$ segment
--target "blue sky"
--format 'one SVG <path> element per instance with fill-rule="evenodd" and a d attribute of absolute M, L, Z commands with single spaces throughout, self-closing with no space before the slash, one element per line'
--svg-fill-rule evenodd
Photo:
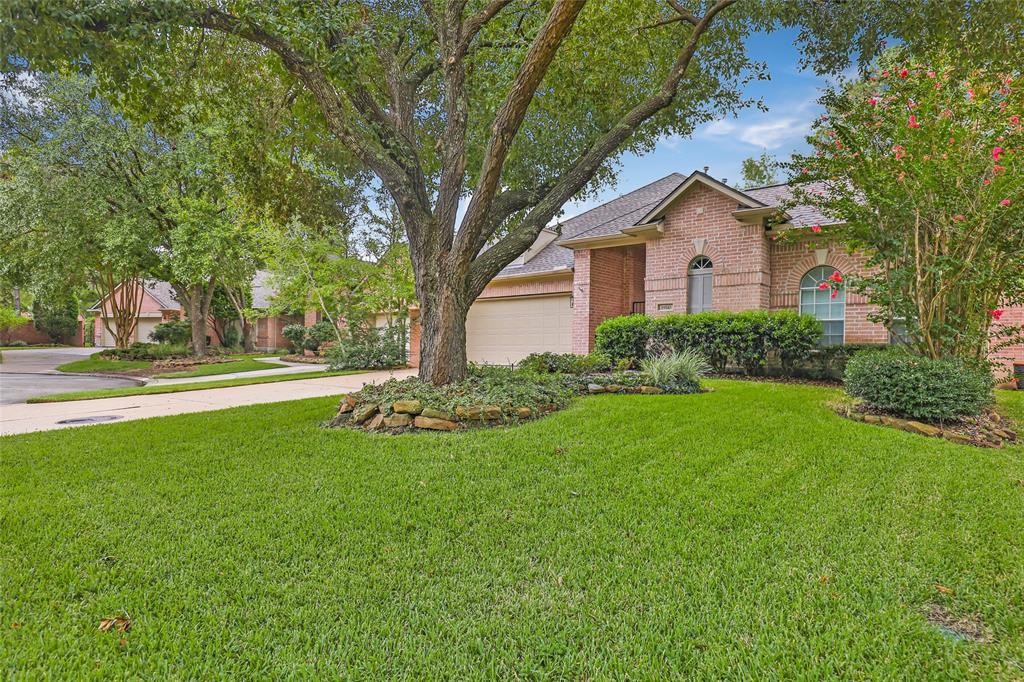
<path fill-rule="evenodd" d="M 816 101 L 830 80 L 799 68 L 799 53 L 794 43 L 796 30 L 753 35 L 746 44 L 752 59 L 767 62 L 771 81 L 756 81 L 747 85 L 746 94 L 752 98 L 761 97 L 768 108 L 767 113 L 751 107 L 734 118 L 730 117 L 700 126 L 691 138 L 662 140 L 654 151 L 641 157 L 629 154 L 623 158 L 617 186 L 605 189 L 597 199 L 565 205 L 564 219 L 673 172 L 688 173 L 709 166 L 711 175 L 720 179 L 725 178 L 732 184 L 740 181 L 740 167 L 743 159 L 766 152 L 780 159 L 787 159 L 795 151 L 806 151 L 805 139 L 811 122 L 824 111 Z"/>

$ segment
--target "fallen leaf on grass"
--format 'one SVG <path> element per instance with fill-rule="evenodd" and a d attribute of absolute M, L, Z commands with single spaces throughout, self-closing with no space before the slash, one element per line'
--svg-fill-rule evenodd
<path fill-rule="evenodd" d="M 123 616 L 117 616 L 101 619 L 99 626 L 99 631 L 106 632 L 114 629 L 121 634 L 128 631 L 132 624 L 131 617 L 126 614 Z"/>
<path fill-rule="evenodd" d="M 936 590 L 942 594 L 950 595 L 954 593 L 953 589 L 937 583 L 934 586 Z"/>
<path fill-rule="evenodd" d="M 830 576 L 828 575 L 822 575 L 819 577 L 819 581 L 823 584 L 827 584 L 830 580 Z"/>
<path fill-rule="evenodd" d="M 13 630 L 14 629 L 21 629 L 23 626 L 23 624 L 19 622 L 13 622 L 11 626 Z"/>

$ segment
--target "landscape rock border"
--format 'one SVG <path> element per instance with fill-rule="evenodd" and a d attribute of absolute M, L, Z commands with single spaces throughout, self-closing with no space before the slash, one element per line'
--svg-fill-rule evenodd
<path fill-rule="evenodd" d="M 1012 421 L 990 408 L 977 417 L 970 417 L 941 424 L 929 423 L 882 413 L 874 410 L 860 401 L 846 400 L 831 403 L 832 410 L 840 416 L 854 421 L 897 429 L 927 437 L 942 438 L 956 444 L 990 448 L 997 448 L 1018 443 L 1020 439 Z"/>
<path fill-rule="evenodd" d="M 337 414 L 326 426 L 330 428 L 341 427 L 353 428 L 365 431 L 395 434 L 420 431 L 451 431 L 516 424 L 535 419 L 558 410 L 560 406 L 552 404 L 533 407 L 524 405 L 512 408 L 508 413 L 500 405 L 488 404 L 459 406 L 451 413 L 425 406 L 419 399 L 395 400 L 390 405 L 372 402 L 360 402 L 354 394 L 342 396 Z M 656 395 L 669 393 L 660 387 L 645 385 L 635 386 L 589 383 L 586 387 L 586 394 L 623 394 Z"/>

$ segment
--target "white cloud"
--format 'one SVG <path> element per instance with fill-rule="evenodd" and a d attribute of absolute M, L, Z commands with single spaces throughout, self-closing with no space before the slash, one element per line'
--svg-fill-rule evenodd
<path fill-rule="evenodd" d="M 811 98 L 767 112 L 749 112 L 737 119 L 721 119 L 711 122 L 696 132 L 697 137 L 720 140 L 726 138 L 744 143 L 760 149 L 777 149 L 794 142 L 799 142 L 810 131 L 817 107 L 815 99 Z"/>

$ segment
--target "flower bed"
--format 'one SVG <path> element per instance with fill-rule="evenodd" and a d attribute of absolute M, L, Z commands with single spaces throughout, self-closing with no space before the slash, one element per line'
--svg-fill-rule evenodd
<path fill-rule="evenodd" d="M 461 382 L 438 387 L 415 378 L 393 379 L 381 384 L 364 386 L 360 391 L 344 396 L 339 405 L 337 414 L 327 426 L 358 428 L 362 430 L 396 433 L 418 430 L 443 431 L 521 423 L 563 408 L 575 397 L 583 395 L 610 394 L 633 394 L 694 393 L 701 390 L 700 385 L 681 381 L 656 386 L 647 372 L 629 371 L 574 374 L 491 367 L 472 367 L 470 376 Z M 584 361 L 580 367 L 592 366 Z"/>
<path fill-rule="evenodd" d="M 833 409 L 839 415 L 855 421 L 893 428 L 928 437 L 940 437 L 958 444 L 995 448 L 1014 444 L 1019 441 L 1019 435 L 1012 420 L 1001 415 L 993 409 L 987 407 L 977 416 L 967 416 L 954 420 L 943 422 L 930 422 L 904 418 L 873 408 L 862 401 L 854 400 L 846 400 L 832 404 Z"/>

